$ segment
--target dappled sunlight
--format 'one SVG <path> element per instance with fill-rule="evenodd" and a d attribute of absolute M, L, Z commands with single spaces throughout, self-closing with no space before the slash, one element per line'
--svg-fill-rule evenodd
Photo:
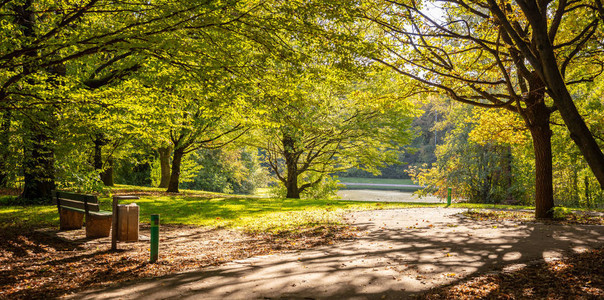
<path fill-rule="evenodd" d="M 125 290 L 139 297 L 149 295 L 194 297 L 201 294 L 210 298 L 287 297 L 292 294 L 298 297 L 318 295 L 322 297 L 348 297 L 357 296 L 371 298 L 387 297 L 402 298 L 425 291 L 435 286 L 456 282 L 473 275 L 550 258 L 566 252 L 576 245 L 602 245 L 604 241 L 604 226 L 574 226 L 531 223 L 480 221 L 472 220 L 457 214 L 463 210 L 438 208 L 428 209 L 410 208 L 412 209 L 365 212 L 356 212 L 349 216 L 356 226 L 367 231 L 360 238 L 306 251 L 246 259 L 219 268 L 169 277 L 170 291 L 150 282 L 140 285 L 128 285 L 115 290 L 109 289 L 82 295 L 91 298 L 123 296 Z M 498 283 L 488 283 L 484 289 L 491 291 L 499 289 Z"/>

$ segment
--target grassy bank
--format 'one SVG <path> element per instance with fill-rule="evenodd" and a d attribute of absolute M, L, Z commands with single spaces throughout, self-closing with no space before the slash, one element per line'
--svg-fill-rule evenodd
<path fill-rule="evenodd" d="M 330 224 L 339 224 L 342 220 L 342 215 L 345 211 L 414 207 L 437 206 L 444 206 L 444 204 L 396 203 L 369 202 L 311 199 L 288 199 L 260 198 L 193 191 L 189 191 L 185 194 L 171 195 L 163 193 L 160 189 L 121 186 L 113 190 L 114 194 L 128 193 L 133 194 L 141 194 L 141 199 L 123 201 L 123 205 L 134 201 L 140 206 L 140 222 L 149 222 L 150 214 L 160 214 L 162 224 L 185 224 L 217 227 L 238 228 L 248 231 L 294 230 L 300 228 Z M 37 206 L 0 206 L 0 226 L 37 227 L 58 227 L 58 213 L 55 205 L 39 205 Z M 533 209 L 529 207 L 476 204 L 455 204 L 451 207 L 479 208 L 499 208 L 503 209 L 520 208 Z M 111 197 L 102 197 L 100 200 L 103 208 L 109 210 L 111 203 Z"/>

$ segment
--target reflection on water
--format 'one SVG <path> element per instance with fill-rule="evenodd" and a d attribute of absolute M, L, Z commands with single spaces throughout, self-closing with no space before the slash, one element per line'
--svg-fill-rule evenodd
<path fill-rule="evenodd" d="M 439 199 L 438 197 L 430 196 L 425 196 L 421 198 L 415 195 L 411 192 L 407 192 L 384 190 L 370 190 L 364 189 L 362 190 L 342 190 L 338 191 L 338 196 L 343 200 L 370 201 L 397 202 L 416 202 L 439 203 L 444 203 L 446 199 Z"/>

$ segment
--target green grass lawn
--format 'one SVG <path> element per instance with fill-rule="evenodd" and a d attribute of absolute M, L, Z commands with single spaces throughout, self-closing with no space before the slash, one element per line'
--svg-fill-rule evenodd
<path fill-rule="evenodd" d="M 342 220 L 342 216 L 345 211 L 413 207 L 442 206 L 446 204 L 398 203 L 388 203 L 309 199 L 287 199 L 259 198 L 218 194 L 202 192 L 192 192 L 184 195 L 146 195 L 137 200 L 123 200 L 121 204 L 136 202 L 140 208 L 140 222 L 148 223 L 151 214 L 160 214 L 162 224 L 186 224 L 204 226 L 236 228 L 248 231 L 268 231 L 291 230 L 319 225 L 340 224 Z M 0 206 L 0 229 L 5 226 L 32 227 L 58 227 L 58 213 L 55 205 L 40 205 L 38 206 Z M 533 209 L 530 207 L 475 204 L 453 204 L 452 207 L 480 208 L 522 208 Z M 157 191 L 154 189 L 143 189 L 136 187 L 126 187 L 122 186 L 112 191 L 116 193 L 138 189 L 142 191 Z M 111 202 L 110 197 L 102 197 L 100 201 L 104 209 L 110 209 Z"/>

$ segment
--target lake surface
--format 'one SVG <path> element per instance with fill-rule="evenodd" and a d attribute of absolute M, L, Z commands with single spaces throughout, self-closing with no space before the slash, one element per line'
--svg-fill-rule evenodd
<path fill-rule="evenodd" d="M 393 202 L 413 202 L 436 203 L 445 203 L 447 199 L 442 199 L 432 196 L 427 196 L 420 198 L 415 195 L 411 192 L 407 192 L 386 190 L 376 190 L 361 189 L 357 190 L 342 190 L 338 191 L 338 196 L 343 200 L 368 201 Z"/>

